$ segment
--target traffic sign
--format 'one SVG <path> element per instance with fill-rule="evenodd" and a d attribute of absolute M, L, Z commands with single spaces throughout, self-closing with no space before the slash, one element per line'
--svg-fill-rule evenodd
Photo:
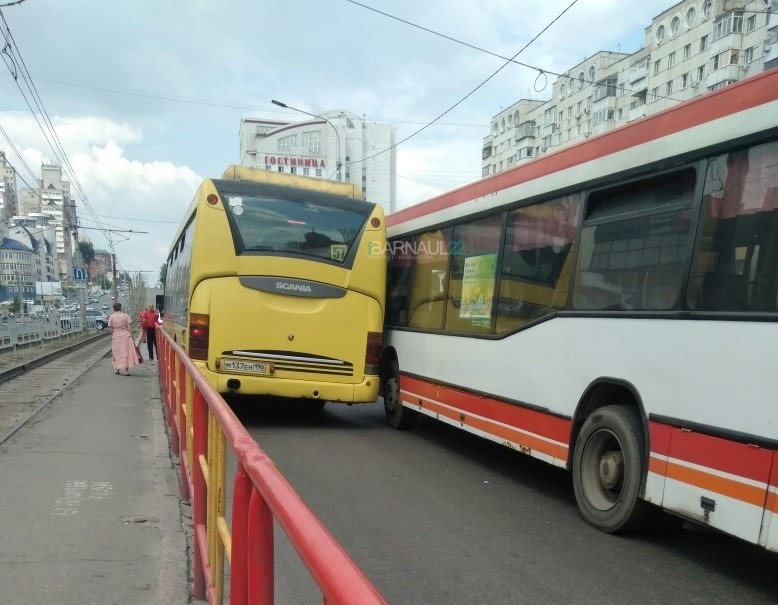
<path fill-rule="evenodd" d="M 86 280 L 86 273 L 85 269 L 81 268 L 74 268 L 73 272 L 75 281 L 82 281 Z"/>

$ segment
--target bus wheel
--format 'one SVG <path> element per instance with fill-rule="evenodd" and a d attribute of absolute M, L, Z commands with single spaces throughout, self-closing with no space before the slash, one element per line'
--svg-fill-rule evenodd
<path fill-rule="evenodd" d="M 639 493 L 646 462 L 645 448 L 642 436 L 642 425 L 634 407 L 626 405 L 611 405 L 595 410 L 585 421 L 576 441 L 573 463 L 573 485 L 578 508 L 585 521 L 599 530 L 609 533 L 621 533 L 639 531 L 646 528 L 659 510 L 640 498 Z"/>
<path fill-rule="evenodd" d="M 388 422 L 391 427 L 400 430 L 411 428 L 417 416 L 417 412 L 404 407 L 401 402 L 400 393 L 400 378 L 398 362 L 393 360 L 386 365 L 381 384 L 381 394 L 383 398 L 385 413 Z"/>

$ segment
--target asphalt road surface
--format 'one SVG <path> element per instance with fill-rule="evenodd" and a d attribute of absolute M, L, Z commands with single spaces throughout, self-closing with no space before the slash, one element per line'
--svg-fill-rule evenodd
<path fill-rule="evenodd" d="M 721 534 L 680 527 L 679 523 L 661 531 L 629 537 L 613 537 L 590 528 L 578 517 L 569 473 L 425 418 L 412 431 L 398 432 L 385 425 L 382 404 L 351 406 L 328 404 L 322 413 L 249 399 L 229 401 L 249 431 L 317 515 L 390 603 L 429 605 L 460 603 L 492 604 L 631 603 L 774 603 L 778 601 L 778 555 Z M 277 538 L 276 604 L 316 602 L 317 589 L 281 533 Z"/>

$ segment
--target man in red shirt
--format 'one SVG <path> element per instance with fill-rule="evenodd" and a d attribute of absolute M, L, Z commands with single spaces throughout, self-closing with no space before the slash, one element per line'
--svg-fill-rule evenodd
<path fill-rule="evenodd" d="M 147 344 L 149 360 L 154 361 L 154 354 L 157 349 L 156 340 L 156 328 L 159 318 L 159 313 L 150 303 L 146 309 L 139 314 L 143 338 L 143 341 Z"/>

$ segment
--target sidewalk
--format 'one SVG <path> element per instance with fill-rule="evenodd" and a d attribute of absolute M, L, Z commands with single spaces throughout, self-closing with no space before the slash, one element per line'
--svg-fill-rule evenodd
<path fill-rule="evenodd" d="M 105 356 L 0 448 L 0 600 L 7 605 L 142 605 L 183 605 L 189 602 L 187 547 L 187 531 L 182 524 L 178 477 L 170 455 L 161 405 L 157 364 L 146 360 L 127 377 L 113 374 L 110 358 Z"/>

